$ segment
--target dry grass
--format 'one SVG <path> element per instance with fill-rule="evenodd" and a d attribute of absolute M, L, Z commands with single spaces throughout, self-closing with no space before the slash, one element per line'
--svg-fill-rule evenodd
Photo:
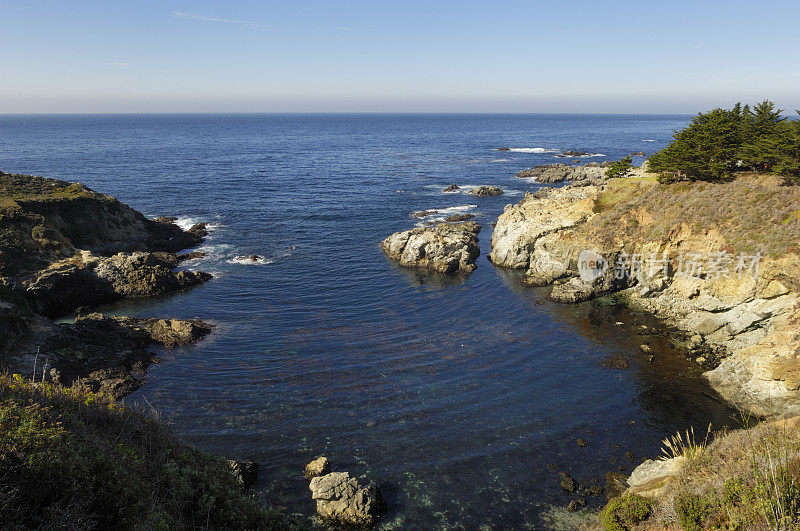
<path fill-rule="evenodd" d="M 685 223 L 695 232 L 701 232 L 712 227 L 716 228 L 729 246 L 728 251 L 747 253 L 761 252 L 765 256 L 779 257 L 789 253 L 800 253 L 800 186 L 784 186 L 780 177 L 770 175 L 742 174 L 732 181 L 724 183 L 682 182 L 669 185 L 657 184 L 654 179 L 611 179 L 596 201 L 595 211 L 603 214 L 592 219 L 576 231 L 592 240 L 612 245 L 620 241 L 632 243 L 666 239 L 671 230 Z"/>
<path fill-rule="evenodd" d="M 800 424 L 800 418 L 783 421 L 763 423 L 755 427 L 718 435 L 706 449 L 697 453 L 695 459 L 691 460 L 658 498 L 653 515 L 647 523 L 647 528 L 658 528 L 672 526 L 685 529 L 796 529 L 800 523 Z"/>

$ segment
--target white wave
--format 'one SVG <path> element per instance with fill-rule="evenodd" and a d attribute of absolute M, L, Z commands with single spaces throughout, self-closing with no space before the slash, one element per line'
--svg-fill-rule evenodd
<path fill-rule="evenodd" d="M 656 140 L 652 139 L 643 139 L 642 142 L 656 142 Z"/>
<path fill-rule="evenodd" d="M 540 154 L 545 153 L 558 153 L 564 150 L 561 149 L 551 148 L 534 147 L 532 148 L 511 148 L 507 150 L 502 150 L 504 151 L 524 153 L 536 153 Z M 498 148 L 494 151 L 500 151 Z"/>
<path fill-rule="evenodd" d="M 427 223 L 434 222 L 441 222 L 445 221 L 445 218 L 452 214 L 469 212 L 477 207 L 477 204 L 470 204 L 466 205 L 461 205 L 443 208 L 428 209 L 426 210 L 413 212 L 412 217 L 422 220 L 415 225 L 417 226 L 423 226 Z M 429 214 L 422 216 L 419 215 L 425 212 Z"/>
<path fill-rule="evenodd" d="M 190 229 L 193 226 L 200 223 L 206 223 L 206 230 L 211 232 L 219 228 L 222 225 L 219 223 L 208 222 L 199 218 L 186 216 L 180 216 L 175 220 L 175 224 L 185 231 Z"/>
<path fill-rule="evenodd" d="M 259 255 L 240 255 L 227 260 L 227 263 L 245 265 L 266 265 L 274 263 L 276 259 L 269 259 L 263 256 Z"/>

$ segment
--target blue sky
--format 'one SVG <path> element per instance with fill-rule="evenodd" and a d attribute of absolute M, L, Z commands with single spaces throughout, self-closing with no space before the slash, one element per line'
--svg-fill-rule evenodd
<path fill-rule="evenodd" d="M 0 0 L 0 112 L 292 112 L 296 111 L 481 112 L 694 112 L 713 106 L 770 98 L 786 109 L 800 108 L 800 1 L 595 1 L 550 2 L 528 1 L 301 1 L 199 1 L 73 2 Z"/>

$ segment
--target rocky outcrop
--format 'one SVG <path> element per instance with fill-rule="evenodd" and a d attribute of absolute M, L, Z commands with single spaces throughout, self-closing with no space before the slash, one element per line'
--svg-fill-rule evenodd
<path fill-rule="evenodd" d="M 207 273 L 175 270 L 181 258 L 198 257 L 194 254 L 178 257 L 172 252 L 199 244 L 207 233 L 205 226 L 199 223 L 186 232 L 175 224 L 175 218 L 146 219 L 143 215 L 109 196 L 97 193 L 82 185 L 40 177 L 0 173 L 0 366 L 5 370 L 66 385 L 77 385 L 121 397 L 140 387 L 145 381 L 144 369 L 156 358 L 151 348 L 154 344 L 169 348 L 188 344 L 208 334 L 212 326 L 202 322 L 171 319 L 140 319 L 104 316 L 100 314 L 79 315 L 72 324 L 56 324 L 48 318 L 125 298 L 137 298 L 163 294 L 197 285 L 211 278 Z"/>
<path fill-rule="evenodd" d="M 326 457 L 322 456 L 306 465 L 304 472 L 304 477 L 309 480 L 316 477 L 328 474 L 331 471 L 329 462 Z"/>
<path fill-rule="evenodd" d="M 312 478 L 309 486 L 316 504 L 317 513 L 325 520 L 356 526 L 367 526 L 375 524 L 380 516 L 386 509 L 386 505 L 379 488 L 373 484 L 362 486 L 346 472 L 334 472 Z"/>
<path fill-rule="evenodd" d="M 516 177 L 530 179 L 540 183 L 558 183 L 566 181 L 588 181 L 594 184 L 601 184 L 606 178 L 605 173 L 608 168 L 608 162 L 599 163 L 593 162 L 575 166 L 560 163 L 536 166 L 530 169 L 522 171 L 516 174 Z"/>
<path fill-rule="evenodd" d="M 381 245 L 385 253 L 403 266 L 424 268 L 447 274 L 462 272 L 469 273 L 476 268 L 475 261 L 479 255 L 478 237 L 481 227 L 474 221 L 450 224 L 442 223 L 433 226 L 417 228 L 393 234 L 384 240 Z"/>
<path fill-rule="evenodd" d="M 3 318 L 15 323 L 14 330 L 3 337 L 0 358 L 5 369 L 38 380 L 46 380 L 67 386 L 77 385 L 95 392 L 105 392 L 116 397 L 122 397 L 138 389 L 146 380 L 145 370 L 157 356 L 151 349 L 154 344 L 172 348 L 189 344 L 206 336 L 212 329 L 212 325 L 198 320 L 158 319 L 140 319 L 125 317 L 112 317 L 99 314 L 79 315 L 73 323 L 58 324 L 21 306 L 16 306 L 3 302 L 0 307 Z"/>
<path fill-rule="evenodd" d="M 762 258 L 756 275 L 731 270 L 715 274 L 709 269 L 699 272 L 679 263 L 691 256 L 715 257 L 730 245 L 717 227 L 694 224 L 681 196 L 656 190 L 647 207 L 637 204 L 636 179 L 619 179 L 611 189 L 596 186 L 568 187 L 529 194 L 519 204 L 507 206 L 493 230 L 490 260 L 497 266 L 526 270 L 525 284 L 540 286 L 553 285 L 550 298 L 560 302 L 578 302 L 606 293 L 619 292 L 632 307 L 645 310 L 666 321 L 674 331 L 673 339 L 694 360 L 708 371 L 703 376 L 720 395 L 738 407 L 761 416 L 790 416 L 800 414 L 800 338 L 796 323 L 800 321 L 800 273 L 798 256 L 790 253 L 779 259 Z M 581 258 L 584 251 L 604 258 L 605 264 L 589 276 Z M 655 222 L 667 208 L 688 220 L 661 228 Z M 610 211 L 609 201 L 620 201 L 620 211 Z M 715 194 L 731 193 L 720 187 Z M 645 181 L 646 186 L 657 186 L 651 181 Z M 777 189 L 774 194 L 786 194 Z"/>
<path fill-rule="evenodd" d="M 469 191 L 468 193 L 474 195 L 484 197 L 491 196 L 495 196 L 502 195 L 503 191 L 498 187 L 485 185 L 481 185 Z"/>
<path fill-rule="evenodd" d="M 453 214 L 444 219 L 445 221 L 450 223 L 461 222 L 469 220 L 475 218 L 475 214 Z"/>
<path fill-rule="evenodd" d="M 461 189 L 459 186 L 455 184 L 451 184 L 443 190 L 443 193 L 446 193 L 455 192 Z"/>
<path fill-rule="evenodd" d="M 196 225 L 186 232 L 174 223 L 175 218 L 158 218 L 150 221 L 140 213 L 112 197 L 92 191 L 84 185 L 36 176 L 0 173 L 0 277 L 33 272 L 53 262 L 73 256 L 77 250 L 89 250 L 96 254 L 107 255 L 119 252 L 146 251 L 175 252 L 198 245 L 207 233 L 204 225 Z"/>
<path fill-rule="evenodd" d="M 212 278 L 208 273 L 185 271 L 173 272 L 178 263 L 177 256 L 166 253 L 149 253 L 145 252 L 119 253 L 110 257 L 98 257 L 85 250 L 70 259 L 57 262 L 33 276 L 20 282 L 21 288 L 34 311 L 49 317 L 57 317 L 82 306 L 94 306 L 125 298 L 138 298 L 159 295 L 201 284 Z"/>

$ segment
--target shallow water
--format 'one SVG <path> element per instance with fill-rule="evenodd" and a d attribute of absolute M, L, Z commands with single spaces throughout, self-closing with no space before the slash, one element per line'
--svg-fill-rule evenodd
<path fill-rule="evenodd" d="M 696 432 L 735 422 L 735 413 L 709 396 L 698 379 L 700 371 L 658 337 L 650 338 L 657 361 L 648 363 L 637 347 L 649 338 L 635 335 L 635 316 L 606 299 L 570 306 L 545 301 L 546 290 L 523 288 L 518 273 L 494 268 L 487 260 L 492 223 L 507 205 L 538 184 L 514 178 L 514 173 L 538 163 L 565 162 L 549 150 L 570 149 L 607 155 L 583 160 L 614 160 L 635 151 L 657 152 L 688 116 L 514 115 L 220 115 L 124 116 L 0 116 L 0 169 L 80 181 L 151 215 L 177 215 L 187 224 L 201 220 L 213 224 L 213 232 L 201 248 L 208 256 L 185 265 L 215 273 L 214 281 L 183 294 L 108 308 L 130 315 L 200 317 L 218 324 L 212 336 L 198 345 L 164 354 L 164 362 L 149 369 L 149 383 L 126 400 L 159 408 L 185 440 L 208 450 L 263 463 L 257 487 L 273 502 L 307 514 L 314 512 L 301 467 L 317 455 L 327 455 L 336 469 L 378 481 L 392 508 L 380 527 L 547 527 L 553 506 L 563 507 L 573 497 L 561 491 L 555 465 L 587 484 L 622 465 L 629 471 L 645 456 L 656 456 L 664 436 L 693 425 Z M 412 212 L 444 208 L 472 213 L 483 227 L 479 268 L 471 276 L 451 278 L 397 267 L 379 250 L 380 239 L 421 222 Z M 452 182 L 464 187 L 486 183 L 504 188 L 505 196 L 481 198 L 440 192 Z M 609 369 L 601 363 L 614 355 L 629 360 L 629 370 Z M 254 263 L 235 258 L 254 253 L 264 257 Z M 528 148 L 498 153 L 497 147 Z"/>

